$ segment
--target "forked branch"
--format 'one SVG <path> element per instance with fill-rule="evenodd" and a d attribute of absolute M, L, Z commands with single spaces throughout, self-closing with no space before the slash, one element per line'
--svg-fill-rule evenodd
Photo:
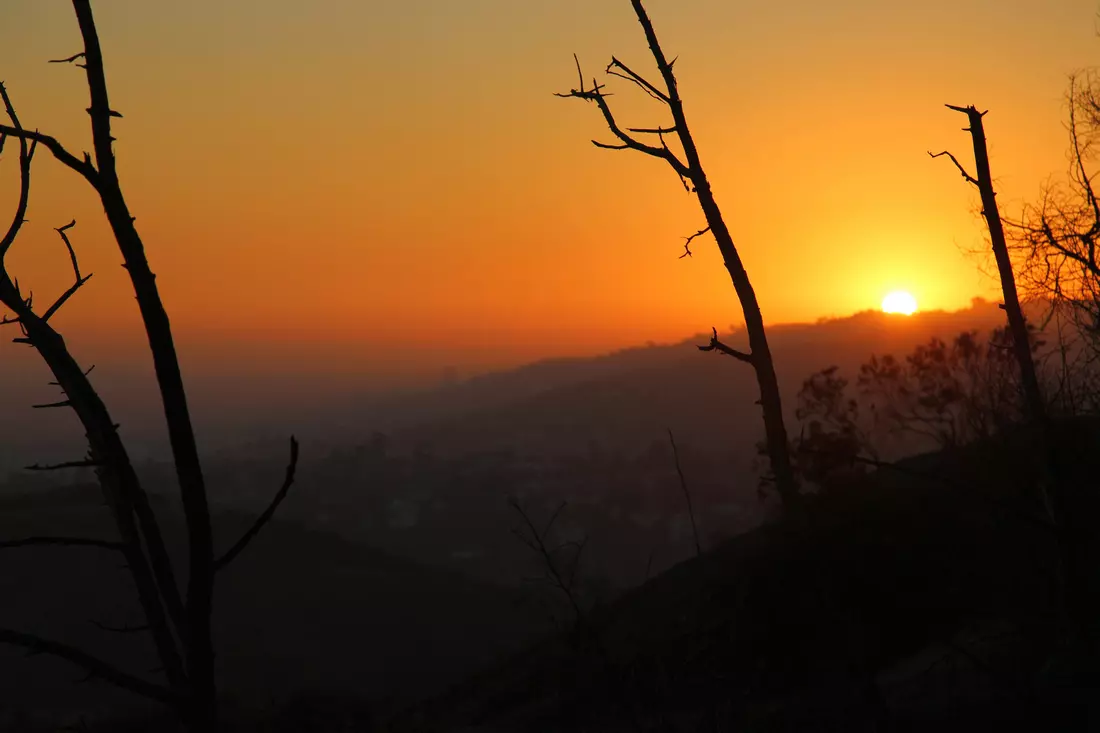
<path fill-rule="evenodd" d="M 716 351 L 733 357 L 741 361 L 751 364 L 755 361 L 750 353 L 742 352 L 732 348 L 720 341 L 717 336 L 716 328 L 712 327 L 712 336 L 708 345 L 696 347 L 701 351 Z"/>
<path fill-rule="evenodd" d="M 55 229 L 65 245 L 70 258 L 75 278 L 74 282 L 45 312 L 42 317 L 44 321 L 48 321 L 67 301 L 71 297 L 91 278 L 92 274 L 82 277 L 80 271 L 78 260 L 73 246 L 67 234 L 68 230 L 77 225 L 74 218 L 70 223 Z"/>
<path fill-rule="evenodd" d="M 667 94 L 659 89 L 640 75 L 633 71 L 615 57 L 613 56 L 611 61 L 605 70 L 606 73 L 630 81 L 635 84 L 653 98 L 663 103 L 668 104 L 670 100 Z"/>
<path fill-rule="evenodd" d="M 693 254 L 690 249 L 690 245 L 692 241 L 710 231 L 710 226 L 708 226 L 685 238 L 684 253 L 678 259 L 682 259 L 685 257 L 691 257 Z"/>
<path fill-rule="evenodd" d="M 622 150 L 631 149 L 666 161 L 682 180 L 692 178 L 691 169 L 676 156 L 663 140 L 663 133 L 675 130 L 676 127 L 630 128 L 638 134 L 659 134 L 661 146 L 650 145 L 642 142 L 620 127 L 606 99 L 609 94 L 604 91 L 604 86 L 593 79 L 591 88 L 585 88 L 579 60 L 574 53 L 579 79 L 579 88 L 572 89 L 567 93 L 558 93 L 554 95 L 563 98 L 576 98 L 596 103 L 609 129 L 620 142 L 616 144 L 602 143 L 593 139 L 594 146 L 605 149 Z M 621 74 L 616 75 L 628 79 L 663 101 L 668 102 L 667 96 L 641 77 L 613 59 L 608 68 L 609 74 L 615 68 L 623 69 L 628 76 Z"/>
<path fill-rule="evenodd" d="M 82 161 L 65 149 L 58 140 L 50 136 L 34 131 L 25 130 L 19 122 L 5 87 L 0 82 L 0 98 L 12 125 L 0 125 L 0 148 L 3 148 L 3 138 L 8 137 L 16 138 L 23 142 L 29 141 L 34 145 L 41 144 L 47 147 L 58 161 L 77 172 L 94 186 L 97 185 L 97 172 L 87 157 Z"/>
<path fill-rule="evenodd" d="M 560 503 L 549 519 L 544 530 L 540 532 L 530 517 L 515 498 L 509 501 L 510 506 L 519 514 L 527 531 L 513 530 L 513 534 L 530 549 L 541 557 L 546 577 L 566 598 L 574 614 L 574 621 L 579 627 L 584 615 L 575 588 L 576 575 L 585 543 L 568 542 L 553 548 L 548 544 L 550 533 L 557 518 L 566 505 L 565 502 Z M 570 546 L 574 547 L 576 552 L 568 572 L 563 572 L 558 566 L 555 553 Z"/>

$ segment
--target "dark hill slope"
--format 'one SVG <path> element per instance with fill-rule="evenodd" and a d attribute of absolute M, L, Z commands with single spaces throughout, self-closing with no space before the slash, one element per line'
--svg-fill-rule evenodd
<path fill-rule="evenodd" d="M 453 682 L 546 633 L 541 614 L 521 604 L 519 593 L 399 559 L 358 544 L 276 519 L 219 578 L 215 595 L 215 630 L 223 694 L 254 708 L 276 707 L 302 694 L 315 693 L 366 701 L 414 699 Z M 139 675 L 157 666 L 145 633 L 110 633 L 99 626 L 128 626 L 142 623 L 129 577 L 114 554 L 96 549 L 39 547 L 0 550 L 0 625 L 80 645 Z M 96 681 L 73 685 L 84 675 L 69 664 L 0 645 L 0 730 L 8 730 L 18 710 L 56 720 L 69 714 L 114 715 L 136 704 L 133 696 Z M 40 535 L 113 537 L 95 487 L 76 487 L 33 496 L 9 497 L 0 504 L 0 538 Z M 252 522 L 252 516 L 219 514 L 214 525 L 219 546 L 225 548 Z M 165 535 L 179 549 L 182 530 L 178 515 L 161 505 Z M 186 558 L 176 557 L 182 577 Z"/>
<path fill-rule="evenodd" d="M 732 539 L 710 553 L 677 566 L 593 615 L 580 634 L 551 639 L 495 670 L 463 684 L 404 722 L 410 729 L 522 731 L 591 730 L 772 730 L 869 729 L 876 724 L 900 731 L 925 724 L 965 723 L 968 709 L 989 725 L 996 710 L 1014 719 L 1038 708 L 1028 707 L 1041 664 L 1053 656 L 1056 555 L 1052 536 L 1031 493 L 1035 471 L 1030 441 L 1018 435 L 1003 442 L 917 457 L 853 482 L 810 506 L 806 520 L 777 522 Z M 1095 518 L 1094 495 L 1100 463 L 1100 432 L 1094 422 L 1061 425 L 1069 480 L 1091 498 L 1076 509 Z"/>
<path fill-rule="evenodd" d="M 751 369 L 717 353 L 700 353 L 696 347 L 708 343 L 709 336 L 700 335 L 679 344 L 629 350 L 603 357 L 545 362 L 471 379 L 465 383 L 394 403 L 394 413 L 404 415 L 404 427 L 393 434 L 398 444 L 427 445 L 444 454 L 509 448 L 535 455 L 586 452 L 591 444 L 631 454 L 664 440 L 666 428 L 672 427 L 680 443 L 702 452 L 734 458 L 740 473 L 747 474 L 761 433 L 757 389 Z M 953 313 L 925 312 L 908 319 L 870 311 L 814 324 L 776 325 L 768 333 L 789 418 L 794 421 L 795 397 L 804 379 L 816 371 L 835 364 L 851 379 L 872 354 L 901 356 L 935 335 L 948 340 L 967 329 L 986 331 L 1003 322 L 1003 314 L 991 303 L 977 303 L 970 309 Z M 743 330 L 723 337 L 730 345 L 748 350 Z"/>

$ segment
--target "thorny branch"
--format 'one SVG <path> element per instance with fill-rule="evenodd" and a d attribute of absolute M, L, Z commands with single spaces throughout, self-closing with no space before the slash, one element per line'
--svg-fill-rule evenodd
<path fill-rule="evenodd" d="M 0 125 L 0 149 L 2 149 L 4 138 L 9 136 L 18 139 L 23 143 L 29 140 L 33 145 L 42 144 L 46 146 L 58 161 L 77 172 L 94 186 L 97 185 L 98 173 L 90 161 L 90 157 L 86 153 L 83 162 L 64 148 L 59 141 L 52 137 L 35 131 L 25 130 L 20 124 L 4 85 L 0 82 L 0 96 L 12 125 Z"/>
<path fill-rule="evenodd" d="M 153 628 L 153 636 L 170 684 L 177 687 L 185 683 L 182 661 L 165 616 L 166 608 L 174 622 L 182 618 L 178 590 L 160 531 L 105 405 L 86 379 L 86 373 L 71 356 L 60 334 L 32 308 L 31 299 L 21 295 L 18 280 L 13 281 L 0 259 L 0 301 L 16 315 L 4 322 L 18 322 L 23 336 L 13 340 L 36 348 L 69 399 L 54 405 L 72 407 L 85 427 L 92 458 L 111 467 L 99 477 L 122 539 L 120 546 L 136 585 L 141 604 Z M 24 131 L 5 88 L 0 87 L 0 98 L 12 125 L 0 125 L 0 142 L 10 136 L 20 141 L 20 198 L 15 219 L 3 239 L 0 254 L 6 254 L 22 225 L 29 192 L 32 154 L 39 141 L 48 146 L 60 160 L 81 173 L 98 189 L 99 178 L 87 155 L 83 165 L 70 155 L 54 139 Z M 176 700 L 174 694 L 120 672 L 77 649 L 13 631 L 0 633 L 0 641 L 59 656 L 81 666 L 95 676 L 103 677 L 135 692 L 161 700 Z M 52 315 L 69 296 L 64 295 L 48 312 Z M 59 231 L 65 242 L 67 226 Z M 141 522 L 140 535 L 134 516 Z M 177 631 L 184 628 L 176 622 Z"/>
<path fill-rule="evenodd" d="M 687 237 L 684 245 L 685 251 L 678 259 L 682 259 L 685 257 L 691 257 L 693 254 L 690 249 L 690 243 L 695 239 L 709 232 L 711 228 L 708 226 Z"/>

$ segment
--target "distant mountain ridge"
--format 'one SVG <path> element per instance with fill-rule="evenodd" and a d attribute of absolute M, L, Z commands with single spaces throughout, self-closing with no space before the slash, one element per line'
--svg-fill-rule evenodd
<path fill-rule="evenodd" d="M 408 447 L 421 446 L 447 453 L 511 448 L 522 452 L 581 453 L 593 446 L 636 452 L 654 441 L 668 440 L 664 430 L 671 428 L 683 441 L 707 452 L 725 452 L 732 447 L 746 460 L 759 431 L 756 384 L 751 370 L 721 354 L 699 352 L 696 346 L 708 344 L 709 336 L 700 335 L 676 344 L 631 349 L 592 359 L 553 360 L 483 376 L 398 401 L 388 408 L 397 442 Z M 787 411 L 793 420 L 794 398 L 803 380 L 813 372 L 834 364 L 851 377 L 872 354 L 904 354 L 933 337 L 948 339 L 967 329 L 986 332 L 1003 323 L 1004 315 L 995 304 L 976 300 L 970 309 L 954 312 L 935 311 L 907 317 L 868 312 L 806 324 L 776 325 L 768 331 Z M 749 349 L 743 330 L 719 337 L 734 347 Z"/>
<path fill-rule="evenodd" d="M 551 358 L 511 369 L 495 371 L 437 387 L 380 397 L 350 388 L 341 398 L 278 393 L 252 413 L 225 414 L 199 381 L 193 389 L 200 443 L 209 451 L 232 453 L 244 449 L 255 456 L 284 453 L 285 433 L 296 432 L 307 450 L 319 451 L 366 442 L 374 431 L 387 432 L 409 447 L 420 444 L 441 450 L 484 449 L 509 445 L 542 449 L 553 434 L 574 433 L 564 446 L 568 451 L 600 442 L 607 431 L 628 428 L 630 447 L 645 439 L 659 439 L 667 426 L 690 435 L 696 443 L 713 432 L 696 428 L 718 418 L 713 427 L 740 433 L 744 424 L 756 425 L 752 371 L 719 354 L 701 353 L 694 347 L 708 343 L 710 334 L 699 334 L 677 343 L 629 348 L 596 357 Z M 995 304 L 976 299 L 970 308 L 954 312 L 934 311 L 907 317 L 868 312 L 806 324 L 779 324 L 769 327 L 769 336 L 786 402 L 789 407 L 801 381 L 813 371 L 835 363 L 849 372 L 873 353 L 903 353 L 934 335 L 947 338 L 967 329 L 987 330 L 1003 323 L 1004 315 Z M 73 417 L 58 411 L 30 411 L 29 403 L 52 397 L 44 370 L 25 368 L 0 384 L 0 407 L 15 418 L 0 424 L 0 477 L 30 463 L 70 460 L 83 452 L 82 435 Z M 137 374 L 111 368 L 97 371 L 98 385 L 122 422 L 124 436 L 133 443 L 138 461 L 166 457 L 155 397 L 131 388 Z M 731 345 L 748 348 L 743 330 L 720 336 Z M 593 429 L 576 430 L 581 414 L 594 418 Z M 540 438 L 523 426 L 538 420 Z M 598 412 L 611 409 L 616 417 L 604 421 Z M 686 411 L 681 406 L 687 399 L 700 403 Z M 717 450 L 724 439 L 714 436 L 712 448 Z"/>

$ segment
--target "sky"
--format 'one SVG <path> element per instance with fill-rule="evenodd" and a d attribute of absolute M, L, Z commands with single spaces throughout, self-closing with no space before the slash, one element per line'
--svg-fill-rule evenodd
<path fill-rule="evenodd" d="M 217 370 L 239 363 L 394 378 L 570 354 L 594 354 L 649 341 L 666 342 L 743 322 L 714 241 L 702 237 L 683 260 L 683 238 L 703 227 L 702 213 L 664 163 L 635 153 L 598 150 L 588 141 L 610 139 L 594 105 L 552 96 L 576 85 L 575 52 L 588 76 L 599 76 L 612 55 L 657 78 L 629 0 L 195 0 L 185 3 L 101 0 L 94 5 L 104 46 L 122 181 L 177 334 L 185 368 Z M 647 5 L 666 53 L 674 58 L 687 114 L 716 196 L 758 293 L 766 323 L 799 322 L 875 308 L 889 290 L 909 289 L 925 309 L 965 307 L 974 296 L 995 297 L 976 197 L 949 163 L 926 153 L 950 148 L 965 162 L 972 158 L 963 118 L 944 103 L 983 107 L 1001 205 L 1009 216 L 1068 168 L 1064 122 L 1067 75 L 1100 61 L 1096 0 L 834 0 L 650 0 Z M 98 203 L 86 185 L 43 153 L 36 162 L 29 222 L 9 259 L 9 269 L 44 294 L 67 287 L 67 257 L 52 228 L 76 218 L 73 240 L 92 279 L 56 320 L 69 340 L 90 359 L 103 351 L 144 356 L 136 304 Z M 78 69 L 45 61 L 77 52 L 80 40 L 70 5 L 62 0 L 5 0 L 0 10 L 0 71 L 25 125 L 59 137 L 73 151 L 90 149 L 83 75 Z M 661 107 L 612 78 L 612 103 L 625 125 L 648 126 L 668 122 Z M 15 156 L 0 161 L 0 207 L 14 208 Z M 0 362 L 15 352 L 0 342 Z"/>

